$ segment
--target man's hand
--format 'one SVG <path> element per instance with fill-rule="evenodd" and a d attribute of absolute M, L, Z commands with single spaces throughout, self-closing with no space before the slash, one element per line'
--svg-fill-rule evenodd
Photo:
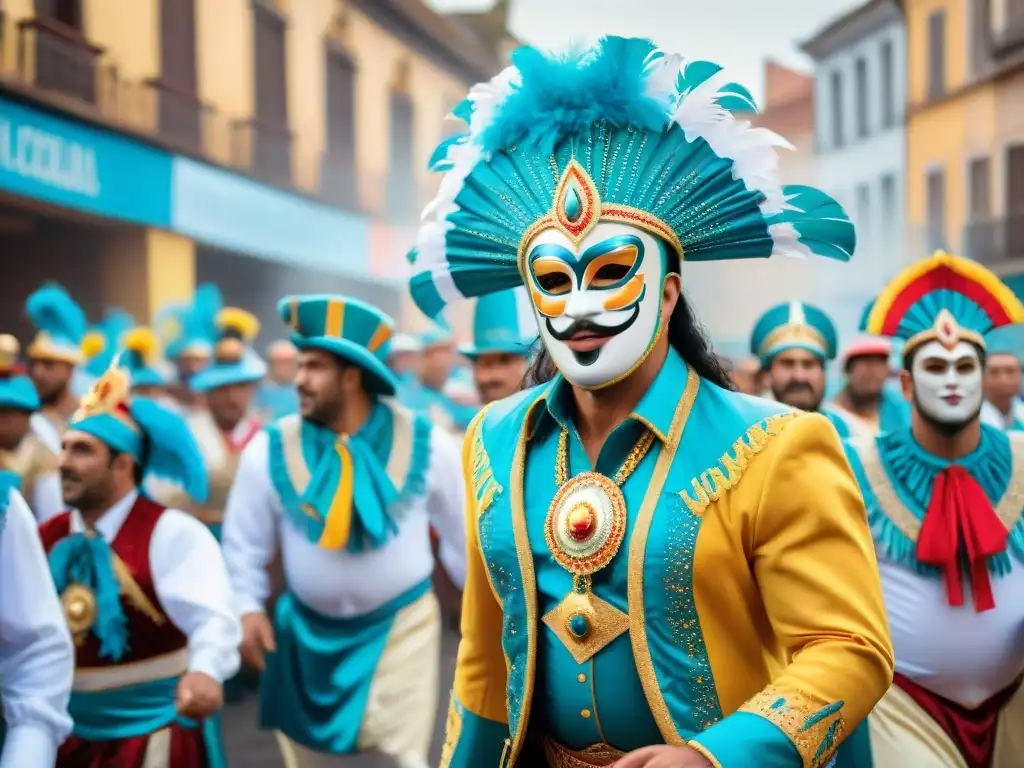
<path fill-rule="evenodd" d="M 661 745 L 647 747 L 628 753 L 625 757 L 613 764 L 612 768 L 713 768 L 712 763 L 705 758 L 701 753 L 690 747 L 669 746 Z"/>
<path fill-rule="evenodd" d="M 246 613 L 242 618 L 243 638 L 240 650 L 244 662 L 261 673 L 265 667 L 265 654 L 274 652 L 276 648 L 274 630 L 266 614 L 261 612 Z"/>
<path fill-rule="evenodd" d="M 205 673 L 197 672 L 189 672 L 183 676 L 179 682 L 176 695 L 176 709 L 179 714 L 190 719 L 199 720 L 207 718 L 220 709 L 223 704 L 223 688 L 221 684 Z"/>

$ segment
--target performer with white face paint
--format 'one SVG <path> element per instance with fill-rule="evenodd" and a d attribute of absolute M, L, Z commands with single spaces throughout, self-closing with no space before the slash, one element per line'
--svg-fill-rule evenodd
<path fill-rule="evenodd" d="M 448 301 L 526 285 L 546 350 L 534 371 L 556 371 L 545 383 L 489 405 L 470 427 L 465 440 L 468 555 L 462 633 L 442 766 L 749 766 L 781 768 L 828 765 L 846 731 L 855 728 L 891 683 L 891 650 L 870 533 L 839 439 L 826 418 L 735 393 L 682 296 L 681 261 L 816 254 L 847 260 L 855 247 L 852 226 L 835 201 L 813 188 L 780 186 L 771 172 L 780 138 L 735 119 L 729 110 L 753 108 L 748 91 L 721 78 L 717 65 L 663 55 L 647 40 L 608 38 L 586 53 L 551 59 L 530 48 L 516 52 L 512 66 L 490 83 L 476 86 L 455 112 L 471 127 L 435 152 L 435 168 L 448 171 L 418 238 L 412 294 L 427 315 L 436 315 Z"/>
<path fill-rule="evenodd" d="M 924 768 L 1014 768 L 1024 764 L 1024 742 L 1019 725 L 1024 714 L 1024 696 L 1017 694 L 1024 666 L 1024 542 L 1024 436 L 980 423 L 986 333 L 995 327 L 1024 322 L 1024 306 L 999 279 L 975 262 L 941 253 L 907 268 L 882 292 L 866 316 L 864 331 L 904 339 L 902 386 L 913 407 L 911 426 L 848 445 L 848 453 L 863 493 L 876 544 L 896 658 L 895 683 L 863 727 L 847 743 L 852 765 L 883 768 L 900 765 Z"/>

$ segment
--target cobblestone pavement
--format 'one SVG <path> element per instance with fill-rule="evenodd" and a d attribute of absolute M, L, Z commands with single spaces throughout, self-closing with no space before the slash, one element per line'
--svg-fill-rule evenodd
<path fill-rule="evenodd" d="M 240 703 L 227 706 L 224 713 L 224 732 L 230 768 L 284 768 L 273 735 L 257 729 L 257 698 L 253 691 Z M 431 756 L 431 765 L 435 766 L 439 763 L 450 685 L 453 678 L 458 641 L 457 633 L 446 626 L 443 634 L 441 675 L 442 683 L 434 741 Z M 364 755 L 348 760 L 345 765 L 354 768 L 391 768 L 392 762 L 380 756 Z"/>

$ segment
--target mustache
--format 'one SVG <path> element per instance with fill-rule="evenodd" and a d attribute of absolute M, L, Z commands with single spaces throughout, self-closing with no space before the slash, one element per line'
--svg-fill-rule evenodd
<path fill-rule="evenodd" d="M 60 476 L 61 480 L 79 481 L 82 479 L 75 472 L 68 470 L 61 469 L 60 472 Z"/>
<path fill-rule="evenodd" d="M 803 382 L 791 382 L 782 389 L 782 394 L 789 394 L 801 392 L 813 393 L 813 389 L 810 384 Z"/>
<path fill-rule="evenodd" d="M 581 319 L 574 322 L 562 332 L 557 332 L 549 323 L 548 328 L 553 338 L 561 342 L 569 341 L 575 334 L 583 332 L 588 332 L 598 337 L 603 338 L 615 336 L 622 330 L 622 326 L 617 326 L 609 327 L 598 324 L 588 319 Z"/>

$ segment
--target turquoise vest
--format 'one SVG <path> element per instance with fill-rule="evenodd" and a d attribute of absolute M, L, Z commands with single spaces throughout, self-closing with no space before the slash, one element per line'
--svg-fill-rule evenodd
<path fill-rule="evenodd" d="M 683 496 L 743 435 L 770 416 L 790 410 L 778 403 L 729 392 L 697 377 L 684 394 L 687 368 L 673 351 L 654 384 L 629 420 L 614 431 L 598 459 L 598 471 L 612 476 L 640 432 L 637 422 L 653 428 L 660 437 L 623 486 L 629 521 L 625 542 L 609 566 L 594 576 L 593 593 L 611 606 L 614 620 L 640 602 L 653 670 L 637 672 L 631 644 L 635 630 L 626 631 L 582 664 L 573 657 L 542 618 L 573 588 L 570 576 L 552 561 L 544 542 L 545 517 L 556 489 L 554 476 L 559 429 L 556 417 L 561 379 L 495 404 L 484 414 L 474 455 L 479 540 L 487 570 L 504 612 L 502 645 L 509 664 L 507 694 L 511 754 L 519 754 L 530 714 L 524 702 L 538 707 L 531 724 L 572 748 L 607 741 L 622 749 L 665 742 L 644 695 L 643 675 L 653 673 L 675 730 L 687 740 L 723 718 L 693 598 L 693 558 L 700 518 L 689 511 Z M 660 461 L 662 440 L 682 427 L 673 417 L 688 400 L 694 402 L 672 462 Z M 570 430 L 571 475 L 590 468 L 574 430 Z M 594 698 L 605 716 L 601 721 L 582 712 Z M 516 551 L 532 551 L 532 569 L 521 568 Z M 604 457 L 613 442 L 626 447 L 620 455 Z M 523 486 L 518 488 L 516 467 L 526 465 Z M 526 600 L 527 594 L 537 594 L 536 602 Z"/>

